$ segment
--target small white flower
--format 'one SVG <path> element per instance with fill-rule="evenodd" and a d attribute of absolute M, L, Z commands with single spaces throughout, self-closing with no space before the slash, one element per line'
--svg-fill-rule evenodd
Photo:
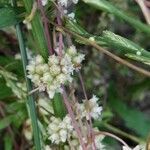
<path fill-rule="evenodd" d="M 60 138 L 62 142 L 66 142 L 67 136 L 67 131 L 65 130 L 60 130 L 59 135 L 60 133 Z"/>
<path fill-rule="evenodd" d="M 37 55 L 35 59 L 36 64 L 43 64 L 44 62 L 44 60 L 42 56 L 41 55 Z"/>
<path fill-rule="evenodd" d="M 79 0 L 73 0 L 71 1 L 75 4 L 77 4 Z"/>
<path fill-rule="evenodd" d="M 48 0 L 41 0 L 43 6 L 45 6 L 48 2 Z"/>
<path fill-rule="evenodd" d="M 60 66 L 56 65 L 52 65 L 50 68 L 50 72 L 52 76 L 56 76 L 56 75 L 60 74 L 61 71 Z"/>
<path fill-rule="evenodd" d="M 105 136 L 101 135 L 99 135 L 95 137 L 95 142 L 97 150 L 105 150 L 105 146 L 102 144 L 102 140 L 103 140 Z"/>
<path fill-rule="evenodd" d="M 35 72 L 40 75 L 42 76 L 44 72 L 44 65 L 43 64 L 39 64 L 37 68 L 36 66 Z"/>
<path fill-rule="evenodd" d="M 74 19 L 75 17 L 75 13 L 71 12 L 73 13 L 71 13 L 67 15 L 70 19 Z"/>
<path fill-rule="evenodd" d="M 68 3 L 68 0 L 58 0 L 58 3 L 62 6 L 63 6 L 67 7 Z"/>
<path fill-rule="evenodd" d="M 54 64 L 57 65 L 59 64 L 59 60 L 56 55 L 51 55 L 48 59 L 48 63 L 50 66 Z"/>
<path fill-rule="evenodd" d="M 45 83 L 49 83 L 47 84 L 51 83 L 52 79 L 53 81 L 53 77 L 47 72 L 45 73 L 44 74 L 42 78 L 42 81 Z"/>
<path fill-rule="evenodd" d="M 85 55 L 84 54 L 80 54 L 76 56 L 75 56 L 73 60 L 73 62 L 77 64 L 81 64 L 81 62 L 85 59 Z"/>
<path fill-rule="evenodd" d="M 71 46 L 67 49 L 67 53 L 72 56 L 75 56 L 77 53 L 76 47 L 73 45 Z"/>
<path fill-rule="evenodd" d="M 56 78 L 56 82 L 61 83 L 61 84 L 65 82 L 63 81 L 66 81 L 66 75 L 64 74 L 59 74 Z"/>
<path fill-rule="evenodd" d="M 48 138 L 51 140 L 52 144 L 53 143 L 59 144 L 60 140 L 59 142 L 59 135 L 55 133 L 53 134 Z"/>
<path fill-rule="evenodd" d="M 145 146 L 141 145 L 137 145 L 136 147 L 132 148 L 124 146 L 123 145 L 122 150 L 145 150 Z"/>
<path fill-rule="evenodd" d="M 78 112 L 79 111 L 81 113 L 81 117 L 83 118 L 85 117 L 88 121 L 90 116 L 94 119 L 98 119 L 101 115 L 102 109 L 102 107 L 98 105 L 97 100 L 98 102 L 98 98 L 94 95 L 93 96 L 90 100 L 86 101 L 88 100 L 83 100 L 83 103 L 79 104 L 77 102 L 76 107 Z"/>
<path fill-rule="evenodd" d="M 49 145 L 46 145 L 44 150 L 52 150 Z"/>
<path fill-rule="evenodd" d="M 40 75 L 36 74 L 31 78 L 33 79 L 31 79 L 34 83 L 39 84 L 40 82 Z"/>
<path fill-rule="evenodd" d="M 48 92 L 49 98 L 52 99 L 54 97 L 55 91 L 51 91 L 53 90 L 49 91 Z"/>
<path fill-rule="evenodd" d="M 67 116 L 62 120 L 58 119 L 60 118 L 51 117 L 51 121 L 48 127 L 48 129 L 49 139 L 50 139 L 52 143 L 59 144 L 61 142 L 65 143 L 67 141 L 67 137 L 68 139 L 71 135 L 73 130 L 73 128 L 71 124 L 71 118 Z"/>

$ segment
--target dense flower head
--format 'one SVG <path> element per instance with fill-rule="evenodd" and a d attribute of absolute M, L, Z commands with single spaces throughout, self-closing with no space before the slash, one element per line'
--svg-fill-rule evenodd
<path fill-rule="evenodd" d="M 70 1 L 71 2 L 75 4 L 79 3 L 78 2 L 78 0 L 58 0 L 58 4 L 60 4 L 62 6 L 67 7 Z"/>
<path fill-rule="evenodd" d="M 54 116 L 50 118 L 50 122 L 47 129 L 48 133 L 48 139 L 54 144 L 59 145 L 63 143 L 64 147 L 65 150 L 69 150 L 71 145 L 72 148 L 73 146 L 75 150 L 82 150 L 82 146 L 80 144 L 77 133 L 76 132 L 72 125 L 71 119 L 67 114 L 62 121 L 60 118 L 58 118 L 54 117 Z M 102 143 L 102 139 L 103 141 L 104 137 L 103 135 L 96 135 L 94 140 L 97 150 L 104 150 L 105 146 Z M 87 150 L 91 150 L 91 146 L 95 145 L 94 144 L 94 141 L 93 143 L 89 142 L 88 137 L 89 136 L 86 136 L 82 138 L 87 148 Z M 83 131 L 85 135 L 88 133 L 87 128 L 84 124 L 82 127 L 82 133 Z M 96 132 L 99 130 L 97 128 L 93 128 L 93 131 Z M 69 140 L 69 146 L 67 143 Z"/>
<path fill-rule="evenodd" d="M 146 149 L 145 145 L 137 145 L 136 147 L 132 148 L 125 146 L 122 147 L 122 150 L 145 150 Z"/>
<path fill-rule="evenodd" d="M 73 129 L 73 127 L 71 123 L 71 118 L 68 116 L 64 117 L 64 118 L 62 121 L 60 118 L 52 117 L 50 119 L 50 125 L 49 123 L 48 128 L 47 131 L 48 129 L 49 141 L 50 139 L 52 143 L 56 144 L 65 143 L 70 136 L 71 136 Z"/>
<path fill-rule="evenodd" d="M 75 48 L 76 47 L 71 47 L 68 49 L 68 53 L 65 53 L 62 57 L 55 55 L 53 55 L 49 56 L 48 61 L 48 63 L 45 63 L 43 58 L 41 57 L 43 56 L 38 55 L 32 60 L 30 62 L 28 66 L 27 67 L 28 72 L 28 76 L 35 85 L 35 87 L 38 87 L 40 91 L 44 91 L 46 90 L 49 95 L 50 98 L 53 98 L 55 93 L 57 92 L 61 92 L 61 86 L 62 84 L 66 84 L 68 82 L 72 82 L 72 75 L 74 71 L 80 69 L 81 65 L 80 64 L 84 59 L 84 55 L 77 52 Z"/>
<path fill-rule="evenodd" d="M 97 119 L 101 117 L 102 109 L 101 105 L 100 107 L 98 103 L 98 99 L 94 94 L 93 97 L 91 99 L 87 100 L 83 100 L 83 103 L 79 104 L 78 102 L 76 105 L 77 112 L 78 110 L 81 114 L 81 118 L 86 118 L 87 120 L 91 119 L 88 117 L 92 117 L 93 119 Z"/>
<path fill-rule="evenodd" d="M 48 0 L 41 0 L 43 6 L 45 6 L 48 2 Z"/>

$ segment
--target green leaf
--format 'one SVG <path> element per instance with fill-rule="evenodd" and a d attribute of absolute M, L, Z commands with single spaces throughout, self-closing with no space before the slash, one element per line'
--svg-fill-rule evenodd
<path fill-rule="evenodd" d="M 28 98 L 27 103 L 29 107 L 28 108 L 29 113 L 31 120 L 33 132 L 34 139 L 35 145 L 35 149 L 40 150 L 41 150 L 41 142 L 40 135 L 41 135 L 39 130 L 37 118 L 37 115 L 35 103 L 33 95 L 28 95 Z M 22 59 L 24 74 L 26 79 L 27 89 L 28 92 L 32 90 L 32 86 L 31 79 L 30 81 L 27 77 L 27 72 L 26 67 L 28 63 L 26 50 L 25 43 L 23 38 L 23 34 L 21 30 L 21 28 L 19 24 L 16 25 L 16 30 L 19 43 L 20 51 Z M 28 6 L 28 4 L 31 4 L 29 8 L 26 8 L 29 9 L 29 11 L 31 11 L 32 5 L 32 1 L 28 1 L 26 6 Z M 13 2 L 13 6 L 16 7 L 16 1 L 14 0 Z"/>
<path fill-rule="evenodd" d="M 138 110 L 134 108 L 130 107 L 124 103 L 124 102 L 120 100 L 116 92 L 115 86 L 112 84 L 109 88 L 109 98 L 108 96 L 109 101 L 108 101 L 110 108 L 112 108 L 114 112 L 116 112 L 125 122 L 125 126 L 134 131 L 142 137 L 145 138 L 149 135 L 150 131 L 150 119 L 148 117 Z"/>
<path fill-rule="evenodd" d="M 0 28 L 4 28 L 5 27 L 14 25 L 18 22 L 20 21 L 20 20 L 17 13 L 16 12 L 12 7 L 2 7 L 4 8 L 0 8 Z"/>
<path fill-rule="evenodd" d="M 130 53 L 128 52 L 135 54 L 137 54 L 135 53 L 139 51 L 143 54 L 150 57 L 150 52 L 149 52 L 145 50 L 141 47 L 135 43 L 125 38 L 114 33 L 110 31 L 103 31 L 103 36 L 102 34 L 103 39 L 107 44 L 109 47 L 116 48 L 119 50 L 124 50 L 124 53 Z"/>
<path fill-rule="evenodd" d="M 1 130 L 7 127 L 12 123 L 13 119 L 13 115 L 9 115 L 11 116 L 5 116 L 5 118 L 1 119 L 0 120 L 0 130 Z"/>
<path fill-rule="evenodd" d="M 4 138 L 4 143 L 5 147 L 4 145 L 5 149 L 6 150 L 12 150 L 13 148 L 13 144 L 12 137 L 10 135 L 6 134 Z"/>
<path fill-rule="evenodd" d="M 148 35 L 150 34 L 150 27 L 147 25 L 139 21 L 138 18 L 134 17 L 136 16 L 131 16 L 129 15 L 125 12 L 114 6 L 115 5 L 105 0 L 82 0 L 86 3 L 98 9 L 112 14 L 116 16 L 121 19 L 125 20 L 127 22 L 135 28 L 136 28 L 145 33 Z"/>
<path fill-rule="evenodd" d="M 55 115 L 58 117 L 62 118 L 65 117 L 66 113 L 65 105 L 64 104 L 62 98 L 60 94 L 56 94 L 52 102 L 53 107 Z"/>
<path fill-rule="evenodd" d="M 17 128 L 19 128 L 23 123 L 28 116 L 27 114 L 26 107 L 22 107 L 21 109 L 17 111 L 17 112 L 13 117 L 13 119 L 12 124 Z"/>
<path fill-rule="evenodd" d="M 47 61 L 48 57 L 48 50 L 45 36 L 44 32 L 44 28 L 42 22 L 41 17 L 38 11 L 36 11 L 35 15 L 31 22 L 32 28 L 32 32 L 34 39 L 35 40 L 37 45 L 37 49 L 46 61 Z M 34 0 L 23 0 L 25 5 L 26 10 L 28 15 L 32 12 L 31 11 L 33 4 Z"/>
<path fill-rule="evenodd" d="M 87 31 L 82 28 L 78 23 L 77 25 L 77 22 L 67 19 L 66 18 L 66 22 L 65 26 L 69 29 L 81 35 L 90 35 Z"/>
<path fill-rule="evenodd" d="M 125 38 L 115 34 L 112 32 L 108 31 L 104 31 L 103 34 L 103 41 L 105 42 L 105 46 L 116 49 L 117 50 L 122 52 L 129 58 L 142 62 L 146 64 L 149 64 L 150 62 L 150 52 L 147 51 L 135 43 Z"/>
<path fill-rule="evenodd" d="M 0 78 L 0 100 L 4 99 L 12 95 L 12 93 L 11 89 L 6 86 L 6 83 L 4 79 Z"/>
<path fill-rule="evenodd" d="M 127 53 L 126 55 L 127 57 L 132 59 L 135 60 L 139 61 L 145 64 L 150 65 L 150 57 L 139 56 L 134 54 L 129 54 Z"/>

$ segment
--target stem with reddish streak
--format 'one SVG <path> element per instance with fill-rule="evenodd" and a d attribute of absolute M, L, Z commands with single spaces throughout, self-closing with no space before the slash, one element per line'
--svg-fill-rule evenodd
<path fill-rule="evenodd" d="M 59 32 L 59 53 L 60 57 L 62 57 L 63 43 L 63 36 L 61 32 Z M 59 11 L 57 11 L 57 21 L 58 25 L 62 26 L 60 25 L 62 25 L 61 16 L 61 12 Z M 59 9 L 61 9 L 61 7 L 62 6 L 58 5 Z"/>
<path fill-rule="evenodd" d="M 47 44 L 50 55 L 54 54 L 53 53 L 53 49 L 52 49 L 50 36 L 48 24 L 48 20 L 45 14 L 44 9 L 42 5 L 42 4 L 41 0 L 37 0 L 38 4 L 38 6 L 40 10 L 42 16 L 42 20 L 44 25 L 45 36 L 47 41 Z"/>
<path fill-rule="evenodd" d="M 78 135 L 79 139 L 79 141 L 83 149 L 83 150 L 87 150 L 85 144 L 84 144 L 81 132 L 75 119 L 75 117 L 73 113 L 73 111 L 69 103 L 66 92 L 64 86 L 62 86 L 63 92 L 62 94 L 63 98 L 65 104 L 69 114 L 72 120 L 72 124 L 74 128 Z"/>
<path fill-rule="evenodd" d="M 91 137 L 93 142 L 94 150 L 96 150 L 95 138 L 92 127 L 92 119 L 90 113 L 91 112 L 88 112 L 89 120 L 90 127 L 90 131 Z M 88 101 L 88 100 L 85 88 L 83 79 L 80 71 L 79 72 L 79 79 L 80 77 L 81 86 L 83 90 L 83 91 L 86 101 Z"/>

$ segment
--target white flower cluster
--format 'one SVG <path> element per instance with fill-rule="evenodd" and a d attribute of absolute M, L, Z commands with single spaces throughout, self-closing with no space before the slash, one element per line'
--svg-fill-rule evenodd
<path fill-rule="evenodd" d="M 67 116 L 62 120 L 59 118 L 52 117 L 50 118 L 51 122 L 48 127 L 48 129 L 49 141 L 50 139 L 52 143 L 56 144 L 65 143 L 67 140 L 71 135 L 73 131 L 73 126 L 71 124 L 71 118 L 68 116 Z"/>
<path fill-rule="evenodd" d="M 48 2 L 48 0 L 41 0 L 43 6 L 45 6 Z"/>
<path fill-rule="evenodd" d="M 62 121 L 60 118 L 53 117 L 55 116 L 50 117 L 50 122 L 47 128 L 48 139 L 56 146 L 57 145 L 59 145 L 63 143 L 63 146 L 64 150 L 69 150 L 71 146 L 72 147 L 76 150 L 82 150 L 82 146 L 80 144 L 77 133 L 73 127 L 71 119 L 67 114 Z M 75 112 L 76 117 L 75 117 L 77 122 L 79 122 L 79 118 L 76 116 L 80 115 L 81 117 L 82 118 L 89 119 L 89 114 L 90 113 L 92 118 L 96 119 L 96 118 L 100 117 L 102 109 L 103 108 L 99 106 L 97 102 L 98 102 L 98 98 L 94 95 L 93 96 L 88 102 L 89 110 L 89 112 L 88 112 L 86 108 L 87 107 L 87 103 L 84 102 L 80 104 L 77 101 L 75 104 L 76 107 L 75 108 L 76 114 Z M 88 132 L 89 134 L 89 132 L 84 119 L 81 121 L 83 121 L 82 128 L 79 123 L 79 127 L 80 127 L 82 133 L 84 133 L 83 136 L 84 134 L 83 140 L 86 146 L 87 146 L 87 150 L 90 150 L 92 145 L 93 147 L 94 145 L 94 143 L 89 142 Z M 100 135 L 96 135 L 95 138 L 95 143 L 97 150 L 104 150 L 105 148 L 105 147 L 102 143 L 104 136 Z M 98 132 L 100 131 L 96 128 L 94 128 L 92 129 L 94 133 Z M 51 148 L 49 147 L 47 146 L 47 148 Z M 42 103 L 43 105 L 43 102 Z"/>
<path fill-rule="evenodd" d="M 77 4 L 79 0 L 58 0 L 58 4 L 60 4 L 62 6 L 67 7 L 68 3 L 71 2 L 75 4 Z"/>
<path fill-rule="evenodd" d="M 76 132 L 71 123 L 71 119 L 68 115 L 62 120 L 59 118 L 52 117 L 50 118 L 51 122 L 48 127 L 48 129 L 49 141 L 50 139 L 52 143 L 58 145 L 62 143 L 64 143 L 64 150 L 70 150 L 70 146 L 74 148 L 76 150 L 82 150 L 82 147 L 79 142 L 78 136 Z M 106 147 L 102 144 L 102 140 L 104 139 L 104 136 L 102 135 L 98 135 L 96 136 L 95 137 L 95 143 L 97 150 L 102 150 Z M 87 147 L 87 150 L 90 150 L 92 145 L 93 145 L 92 143 L 88 143 L 88 137 L 83 137 L 84 139 L 84 141 Z M 85 134 L 87 133 L 87 128 L 86 126 L 82 126 L 82 129 Z M 98 131 L 98 129 L 96 128 L 92 129 L 95 131 Z M 69 142 L 69 146 L 67 143 L 65 142 Z"/>
<path fill-rule="evenodd" d="M 131 148 L 124 146 L 123 145 L 122 150 L 145 150 L 146 149 L 145 145 L 137 145 L 136 147 L 132 148 Z"/>
<path fill-rule="evenodd" d="M 72 77 L 73 71 L 79 69 L 81 65 L 80 64 L 84 58 L 84 55 L 82 54 L 77 53 L 77 52 L 74 46 L 73 46 L 68 49 L 68 53 L 65 54 L 61 57 L 54 55 L 49 56 L 48 63 L 45 63 L 43 58 L 41 57 L 43 56 L 38 55 L 34 60 L 30 61 L 29 65 L 27 67 L 28 72 L 28 76 L 35 85 L 35 86 L 39 88 L 40 91 L 44 91 L 46 90 L 49 95 L 50 98 L 53 98 L 55 93 L 57 92 L 61 92 L 61 85 L 67 83 L 65 82 L 70 82 L 72 81 Z"/>
<path fill-rule="evenodd" d="M 87 120 L 91 119 L 88 117 L 93 117 L 91 118 L 96 119 L 100 118 L 102 111 L 102 107 L 98 105 L 98 99 L 94 94 L 93 96 L 90 100 L 86 101 L 88 100 L 83 100 L 83 103 L 79 104 L 78 102 L 76 105 L 76 107 L 77 111 L 81 113 L 81 117 L 80 115 L 81 118 L 86 118 Z"/>

